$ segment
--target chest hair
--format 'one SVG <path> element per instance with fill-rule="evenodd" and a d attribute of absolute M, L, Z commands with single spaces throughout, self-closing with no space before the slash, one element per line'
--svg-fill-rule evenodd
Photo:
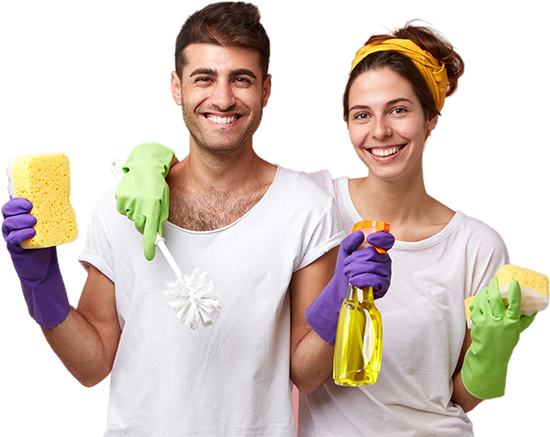
<path fill-rule="evenodd" d="M 266 185 L 249 192 L 222 192 L 212 188 L 206 191 L 198 192 L 190 192 L 182 189 L 170 191 L 170 200 L 169 221 L 178 226 L 189 230 L 200 231 L 208 231 L 218 229 L 231 224 L 248 212 L 258 203 L 265 194 L 270 185 Z"/>

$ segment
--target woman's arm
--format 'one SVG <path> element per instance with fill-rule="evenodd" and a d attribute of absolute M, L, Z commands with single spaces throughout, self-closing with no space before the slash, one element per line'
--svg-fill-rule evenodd
<path fill-rule="evenodd" d="M 461 406 L 466 413 L 474 409 L 482 400 L 471 395 L 466 389 L 463 384 L 461 371 L 464 358 L 465 355 L 472 342 L 469 329 L 467 329 L 458 365 L 453 376 L 453 384 L 454 386 L 452 398 L 453 402 Z"/>
<path fill-rule="evenodd" d="M 292 381 L 301 392 L 310 393 L 324 383 L 332 372 L 333 347 L 318 336 L 305 319 L 305 311 L 328 283 L 331 278 L 339 248 L 334 248 L 308 266 L 294 273 L 290 286 L 291 306 L 291 349 L 290 353 L 291 365 L 290 373 Z"/>

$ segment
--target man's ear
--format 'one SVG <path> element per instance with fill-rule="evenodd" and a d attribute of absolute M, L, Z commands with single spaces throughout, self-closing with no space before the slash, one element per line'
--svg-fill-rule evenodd
<path fill-rule="evenodd" d="M 265 107 L 266 106 L 271 93 L 272 77 L 271 75 L 267 75 L 267 76 L 262 86 L 263 96 L 263 107 Z"/>
<path fill-rule="evenodd" d="M 176 104 L 180 106 L 182 105 L 181 94 L 181 83 L 180 79 L 175 71 L 174 70 L 171 74 L 171 90 L 173 98 Z"/>

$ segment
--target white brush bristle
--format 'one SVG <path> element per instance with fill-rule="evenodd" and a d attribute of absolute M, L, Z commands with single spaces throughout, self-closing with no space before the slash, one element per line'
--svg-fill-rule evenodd
<path fill-rule="evenodd" d="M 169 304 L 175 312 L 179 320 L 186 326 L 192 329 L 196 329 L 202 325 L 207 326 L 212 324 L 212 318 L 217 317 L 221 306 L 219 299 L 219 295 L 216 291 L 213 283 L 206 272 L 202 272 L 197 267 L 190 276 L 185 275 L 180 277 L 174 282 L 167 283 L 167 290 L 164 294 L 169 298 Z"/>

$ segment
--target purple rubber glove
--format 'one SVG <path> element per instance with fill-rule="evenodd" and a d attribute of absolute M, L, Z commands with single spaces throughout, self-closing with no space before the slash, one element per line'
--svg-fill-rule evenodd
<path fill-rule="evenodd" d="M 4 218 L 2 229 L 3 236 L 7 243 L 7 248 L 11 256 L 16 271 L 20 279 L 24 296 L 31 316 L 41 327 L 48 329 L 53 328 L 65 320 L 69 314 L 70 308 L 65 288 L 59 268 L 55 247 L 35 249 L 25 249 L 18 244 L 36 235 L 33 227 L 36 223 L 36 218 L 29 214 L 33 206 L 28 200 L 21 198 L 13 198 L 3 206 L 2 211 Z"/>
<path fill-rule="evenodd" d="M 388 254 L 379 254 L 373 246 L 356 250 L 364 241 L 364 234 L 360 231 L 356 231 L 345 238 L 342 242 L 338 254 L 334 276 L 324 289 L 306 311 L 305 315 L 307 321 L 320 337 L 328 343 L 334 346 L 339 314 L 342 303 L 346 297 L 349 284 L 362 287 L 369 286 L 373 287 L 375 299 L 383 297 L 389 288 L 391 275 L 391 260 Z M 379 232 L 367 236 L 367 242 L 380 248 L 388 250 L 393 246 L 395 239 L 391 233 Z"/>

